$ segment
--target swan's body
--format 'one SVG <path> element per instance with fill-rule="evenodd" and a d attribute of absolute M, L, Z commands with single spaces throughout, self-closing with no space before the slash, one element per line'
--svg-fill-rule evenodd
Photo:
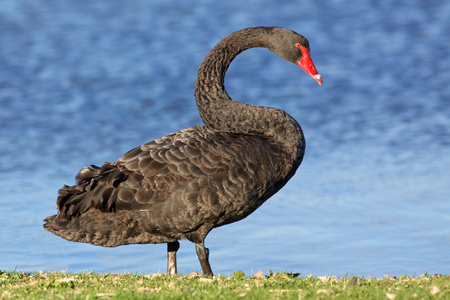
<path fill-rule="evenodd" d="M 204 246 L 204 238 L 214 228 L 243 219 L 256 209 L 283 186 L 294 174 L 303 159 L 305 142 L 301 128 L 293 118 L 281 110 L 244 104 L 230 99 L 223 85 L 225 73 L 233 58 L 241 52 L 251 47 L 265 47 L 291 62 L 297 63 L 320 83 L 321 79 L 309 57 L 309 45 L 305 38 L 289 30 L 275 27 L 256 27 L 241 30 L 229 35 L 216 45 L 207 56 L 198 71 L 195 92 L 198 107 L 205 126 L 190 127 L 173 133 L 131 150 L 113 163 L 106 162 L 102 167 L 85 167 L 78 173 L 76 185 L 62 187 L 57 202 L 58 214 L 45 219 L 45 229 L 68 240 L 110 247 L 128 244 L 159 243 L 168 243 L 168 274 L 176 273 L 176 252 L 179 247 L 178 240 L 187 239 L 196 244 L 196 249 L 204 274 L 212 274 L 208 259 L 209 252 Z"/>

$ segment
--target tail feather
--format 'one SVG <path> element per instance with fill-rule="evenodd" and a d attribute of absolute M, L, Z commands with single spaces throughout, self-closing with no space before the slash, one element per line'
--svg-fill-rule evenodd
<path fill-rule="evenodd" d="M 147 209 L 140 209 L 139 204 L 132 204 L 122 199 L 132 199 L 140 181 L 137 174 L 132 175 L 128 183 L 128 176 L 115 165 L 107 162 L 101 167 L 94 166 L 84 167 L 76 176 L 76 184 L 72 186 L 65 186 L 59 190 L 59 196 L 57 200 L 58 214 L 44 218 L 44 228 L 58 236 L 70 241 L 81 242 L 110 247 L 128 244 L 155 243 L 162 243 L 175 241 L 177 237 L 163 235 L 155 225 L 150 224 Z"/>
<path fill-rule="evenodd" d="M 58 211 L 57 218 L 61 220 L 69 220 L 77 217 L 91 209 L 95 209 L 101 211 L 110 212 L 115 210 L 115 201 L 117 194 L 117 187 L 129 177 L 122 172 L 113 164 L 106 162 L 101 168 L 94 165 L 82 168 L 76 176 L 76 185 L 70 186 L 65 186 L 59 190 L 59 196 L 57 200 L 57 205 Z"/>
<path fill-rule="evenodd" d="M 100 172 L 101 168 L 97 166 L 93 165 L 88 166 L 90 167 L 86 167 L 82 168 L 76 176 L 76 181 L 78 185 L 81 181 L 86 180 L 97 177 L 102 173 Z"/>

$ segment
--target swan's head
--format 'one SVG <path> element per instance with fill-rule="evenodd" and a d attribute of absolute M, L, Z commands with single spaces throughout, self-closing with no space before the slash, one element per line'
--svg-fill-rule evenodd
<path fill-rule="evenodd" d="M 273 34 L 272 38 L 273 44 L 273 52 L 288 61 L 298 65 L 307 73 L 321 85 L 323 83 L 322 79 L 320 75 L 317 71 L 313 62 L 310 56 L 310 51 L 309 44 L 308 40 L 304 37 L 293 31 L 282 28 L 276 27 L 273 30 Z"/>

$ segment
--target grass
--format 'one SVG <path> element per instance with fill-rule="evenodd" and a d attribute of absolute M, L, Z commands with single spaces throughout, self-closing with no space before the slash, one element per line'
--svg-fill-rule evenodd
<path fill-rule="evenodd" d="M 263 275 L 261 271 L 249 277 L 245 276 L 244 272 L 240 271 L 235 272 L 233 276 L 223 276 L 205 277 L 193 272 L 186 275 L 170 276 L 159 274 L 142 275 L 132 274 L 113 274 L 83 273 L 79 274 L 62 272 L 47 272 L 27 273 L 18 271 L 10 272 L 0 272 L 0 299 L 59 299 L 63 298 L 80 299 L 237 299 L 241 298 L 250 299 L 450 299 L 450 275 L 435 275 L 431 276 L 427 274 L 416 277 L 403 276 L 398 278 L 389 276 L 383 278 L 357 277 L 349 277 L 337 278 L 333 276 L 311 277 L 313 276 L 301 277 L 299 273 L 282 273 Z"/>

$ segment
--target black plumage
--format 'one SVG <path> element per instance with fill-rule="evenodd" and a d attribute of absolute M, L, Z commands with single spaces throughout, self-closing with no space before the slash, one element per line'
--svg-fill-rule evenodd
<path fill-rule="evenodd" d="M 212 274 L 208 259 L 209 251 L 204 246 L 205 237 L 214 228 L 243 219 L 251 213 L 282 187 L 294 174 L 303 159 L 305 142 L 301 128 L 295 120 L 282 110 L 245 104 L 230 99 L 224 87 L 225 72 L 234 57 L 246 49 L 254 47 L 265 47 L 292 63 L 299 63 L 305 52 L 300 50 L 300 45 L 309 51 L 308 40 L 292 31 L 276 27 L 255 27 L 241 30 L 231 34 L 218 43 L 207 56 L 198 71 L 195 92 L 198 108 L 205 125 L 187 128 L 160 138 L 129 151 L 115 162 L 106 162 L 100 167 L 92 165 L 84 168 L 76 175 L 76 185 L 62 187 L 57 200 L 58 214 L 45 218 L 45 229 L 70 241 L 82 242 L 109 247 L 129 244 L 168 243 L 168 274 L 176 273 L 176 252 L 179 247 L 179 240 L 186 239 L 196 244 L 196 249 L 204 274 Z M 312 76 L 321 83 L 320 75 L 315 72 Z"/>

